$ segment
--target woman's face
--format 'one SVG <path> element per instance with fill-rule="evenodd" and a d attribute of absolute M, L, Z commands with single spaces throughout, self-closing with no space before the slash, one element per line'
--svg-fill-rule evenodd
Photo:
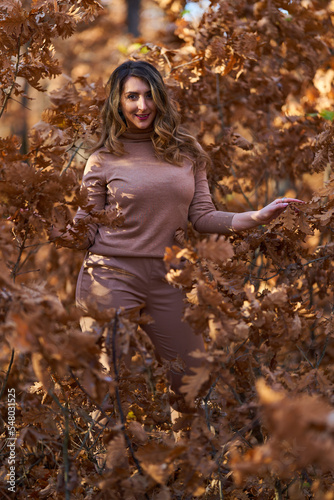
<path fill-rule="evenodd" d="M 131 76 L 125 82 L 121 96 L 120 106 L 127 123 L 128 127 L 134 127 L 140 129 L 144 129 L 148 128 L 153 124 L 157 111 L 148 82 L 137 77 Z"/>

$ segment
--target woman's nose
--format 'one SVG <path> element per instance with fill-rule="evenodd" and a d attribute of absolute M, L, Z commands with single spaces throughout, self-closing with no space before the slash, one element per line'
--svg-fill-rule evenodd
<path fill-rule="evenodd" d="M 147 105 L 146 100 L 144 96 L 140 96 L 138 102 L 138 108 L 139 110 L 143 110 L 147 109 Z"/>

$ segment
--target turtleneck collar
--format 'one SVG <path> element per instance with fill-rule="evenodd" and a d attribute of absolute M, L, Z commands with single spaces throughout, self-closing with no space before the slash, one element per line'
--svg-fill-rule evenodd
<path fill-rule="evenodd" d="M 142 142 L 151 140 L 151 138 L 154 132 L 154 128 L 152 127 L 145 129 L 141 129 L 128 127 L 126 131 L 119 138 L 123 141 L 124 138 L 125 142 Z"/>

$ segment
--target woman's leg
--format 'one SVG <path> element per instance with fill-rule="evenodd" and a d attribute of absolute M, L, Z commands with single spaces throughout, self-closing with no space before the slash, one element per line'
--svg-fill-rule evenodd
<path fill-rule="evenodd" d="M 185 295 L 181 290 L 173 287 L 166 282 L 165 277 L 166 272 L 164 262 L 160 259 L 150 259 L 152 268 L 150 275 L 150 280 L 149 293 L 146 300 L 146 308 L 143 310 L 153 318 L 154 322 L 143 327 L 153 343 L 158 354 L 162 358 L 168 360 L 172 360 L 180 358 L 184 364 L 184 372 L 177 370 L 170 369 L 171 388 L 182 406 L 178 405 L 173 405 L 178 409 L 182 411 L 189 409 L 185 407 L 183 395 L 180 391 L 182 383 L 182 379 L 184 375 L 193 373 L 191 369 L 200 366 L 201 360 L 192 356 L 191 353 L 196 350 L 205 351 L 204 342 L 202 336 L 195 333 L 187 322 L 183 321 L 184 301 Z"/>
<path fill-rule="evenodd" d="M 142 276 L 141 263 L 141 259 L 109 257 L 109 258 L 93 254 L 89 254 L 85 259 L 80 271 L 78 278 L 76 292 L 76 301 L 79 308 L 86 312 L 92 307 L 99 310 L 105 310 L 111 308 L 117 309 L 121 307 L 129 309 L 144 305 L 146 300 L 145 280 Z"/>
<path fill-rule="evenodd" d="M 91 253 L 85 260 L 83 264 L 78 277 L 76 293 L 76 299 L 77 305 L 84 313 L 80 321 L 81 329 L 97 336 L 105 335 L 103 324 L 96 319 L 96 316 L 106 315 L 106 323 L 108 320 L 108 310 L 110 310 L 110 320 L 113 316 L 113 309 L 123 308 L 127 311 L 144 307 L 145 301 L 145 291 L 140 273 L 140 259 L 134 259 L 138 261 L 135 266 L 133 259 L 113 258 L 102 257 Z M 106 352 L 101 356 L 100 361 L 105 368 L 109 370 L 109 359 Z M 125 363 L 129 363 L 131 357 L 129 353 L 124 358 Z M 95 314 L 99 312 L 103 314 Z"/>

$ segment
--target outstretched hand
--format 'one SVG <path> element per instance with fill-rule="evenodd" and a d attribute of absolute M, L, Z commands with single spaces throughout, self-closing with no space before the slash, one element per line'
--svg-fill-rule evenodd
<path fill-rule="evenodd" d="M 54 241 L 65 236 L 67 230 L 70 226 L 69 224 L 71 220 L 71 215 L 69 210 L 67 206 L 55 206 L 52 211 L 52 221 L 53 223 L 50 227 L 48 231 L 49 240 Z"/>
<path fill-rule="evenodd" d="M 256 217 L 258 224 L 267 224 L 280 215 L 286 208 L 288 206 L 292 203 L 306 203 L 303 201 L 298 199 L 290 198 L 283 197 L 275 200 L 267 205 L 257 212 L 257 217 Z"/>
<path fill-rule="evenodd" d="M 277 217 L 292 203 L 302 204 L 306 202 L 301 200 L 293 198 L 288 198 L 284 197 L 275 200 L 261 209 L 256 211 L 251 211 L 240 213 L 234 214 L 232 221 L 232 230 L 236 232 L 254 228 L 259 225 L 267 224 Z"/>

